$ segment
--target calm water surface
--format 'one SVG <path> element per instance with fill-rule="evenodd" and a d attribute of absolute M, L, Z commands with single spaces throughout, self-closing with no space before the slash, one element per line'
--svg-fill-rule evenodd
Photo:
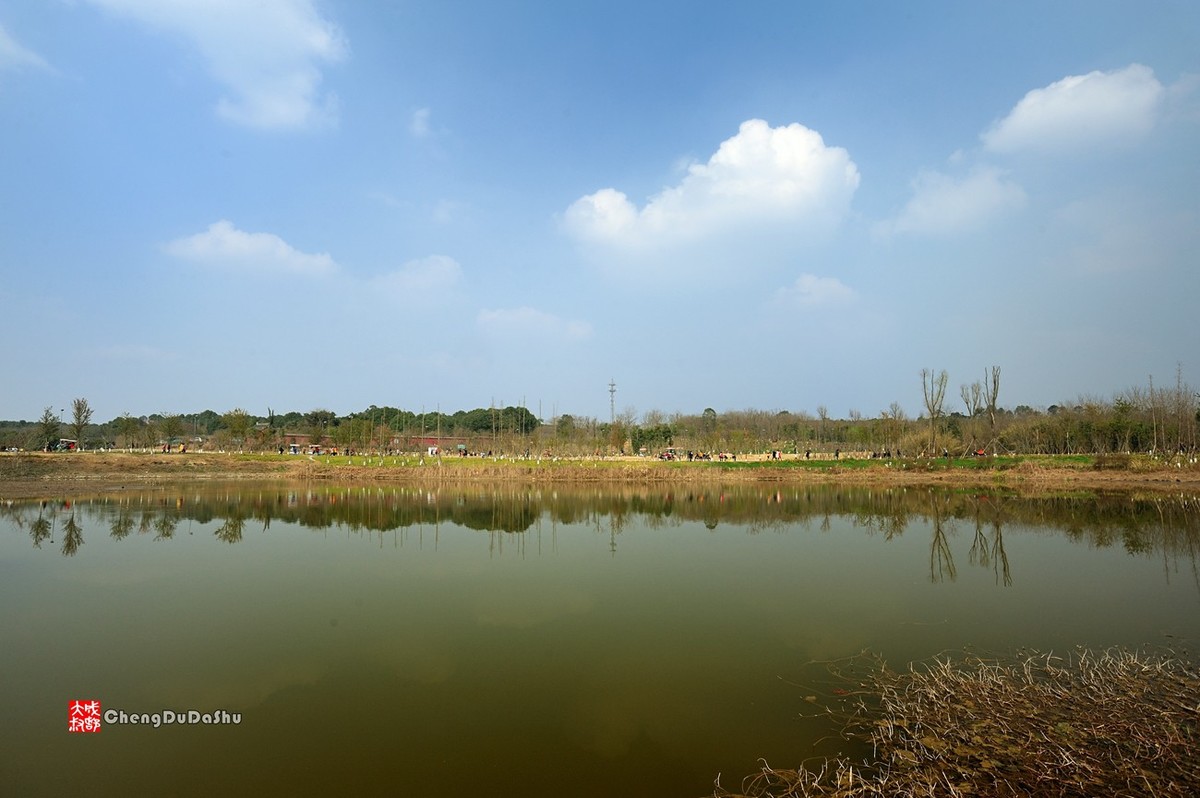
<path fill-rule="evenodd" d="M 966 647 L 1003 654 L 1024 646 L 1065 652 L 1076 646 L 1190 644 L 1200 639 L 1200 500 L 1193 496 L 1041 499 L 896 490 L 711 488 L 694 490 L 469 488 L 459 489 L 204 486 L 0 507 L 0 648 L 3 661 L 0 795 L 38 795 L 387 794 L 434 796 L 704 795 L 718 774 L 732 787 L 763 758 L 779 767 L 851 749 L 820 721 L 804 718 L 806 688 L 820 670 L 805 664 L 871 649 L 896 666 Z M 149 727 L 107 724 L 98 735 L 67 733 L 67 705 L 73 699 L 97 699 L 105 710 L 239 713 L 240 724 Z"/>

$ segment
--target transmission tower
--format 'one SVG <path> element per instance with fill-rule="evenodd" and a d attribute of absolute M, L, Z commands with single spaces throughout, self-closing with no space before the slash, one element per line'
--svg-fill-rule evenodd
<path fill-rule="evenodd" d="M 616 386 L 615 382 L 611 378 L 608 387 L 610 395 L 610 424 L 615 424 L 615 398 Z"/>

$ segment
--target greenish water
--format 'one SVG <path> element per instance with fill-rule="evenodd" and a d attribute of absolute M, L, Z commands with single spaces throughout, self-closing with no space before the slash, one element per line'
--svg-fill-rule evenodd
<path fill-rule="evenodd" d="M 759 756 L 778 767 L 851 749 L 823 721 L 805 718 L 807 687 L 822 671 L 806 663 L 872 649 L 898 668 L 955 648 L 1004 653 L 1023 647 L 1066 651 L 1076 646 L 1188 644 L 1200 640 L 1200 502 L 1196 497 L 1057 499 L 903 490 L 790 488 L 533 490 L 507 487 L 445 490 L 228 485 L 165 489 L 84 500 L 0 506 L 0 647 L 3 657 L 0 794 L 325 795 L 519 796 L 704 795 L 719 774 L 727 787 L 756 769 Z M 72 699 L 97 699 L 105 710 L 148 713 L 224 710 L 241 716 L 237 725 L 104 726 L 98 735 L 67 732 L 67 706 Z"/>

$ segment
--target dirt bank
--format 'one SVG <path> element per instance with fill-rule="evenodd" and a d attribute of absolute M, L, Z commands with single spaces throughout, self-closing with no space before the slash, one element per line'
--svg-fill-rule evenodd
<path fill-rule="evenodd" d="M 451 457 L 442 461 L 418 456 L 371 458 L 242 455 L 214 453 L 160 454 L 130 453 L 0 453 L 0 499 L 67 496 L 193 481 L 324 481 L 344 483 L 446 483 L 510 481 L 536 483 L 784 483 L 976 486 L 1038 492 L 1113 491 L 1200 491 L 1200 468 L 1136 460 L 1115 468 L 1074 458 L 1005 459 L 982 467 L 978 461 L 875 461 L 769 462 L 744 459 L 737 463 L 697 462 L 664 462 L 639 458 L 513 460 Z"/>

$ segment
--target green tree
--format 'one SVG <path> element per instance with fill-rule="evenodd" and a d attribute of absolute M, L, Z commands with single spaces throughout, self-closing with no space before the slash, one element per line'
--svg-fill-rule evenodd
<path fill-rule="evenodd" d="M 182 438 L 184 430 L 184 422 L 182 417 L 178 414 L 162 414 L 159 422 L 158 429 L 161 436 L 169 446 L 175 438 Z"/>
<path fill-rule="evenodd" d="M 39 422 L 39 436 L 40 448 L 49 449 L 53 446 L 57 446 L 60 436 L 61 422 L 51 406 L 47 406 L 44 410 L 43 414 Z"/>
<path fill-rule="evenodd" d="M 235 408 L 224 414 L 223 419 L 224 426 L 228 429 L 232 440 L 241 448 L 243 447 L 249 431 L 254 422 L 252 418 L 243 408 Z"/>
<path fill-rule="evenodd" d="M 563 414 L 556 420 L 556 432 L 559 438 L 566 440 L 572 437 L 576 427 L 575 420 L 571 415 Z"/>
<path fill-rule="evenodd" d="M 74 438 L 77 442 L 77 446 L 81 448 L 84 442 L 84 437 L 87 426 L 91 423 L 93 412 L 88 402 L 85 398 L 77 398 L 73 400 L 73 420 L 70 426 Z"/>
<path fill-rule="evenodd" d="M 312 444 L 320 444 L 328 432 L 329 428 L 335 425 L 337 415 L 331 411 L 319 408 L 311 411 L 305 415 L 305 420 Z"/>

